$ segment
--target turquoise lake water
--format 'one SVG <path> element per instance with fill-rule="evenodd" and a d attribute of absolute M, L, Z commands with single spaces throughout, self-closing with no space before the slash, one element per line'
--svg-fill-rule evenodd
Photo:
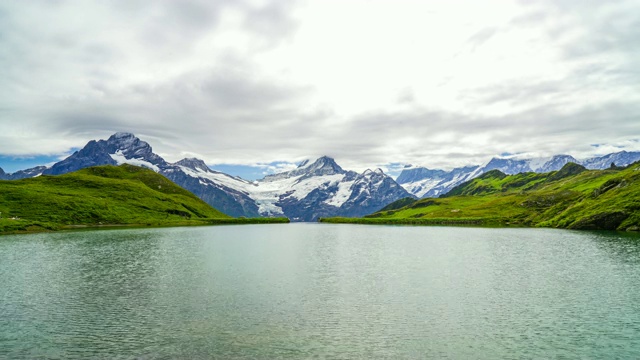
<path fill-rule="evenodd" d="M 49 358 L 112 358 L 131 359 L 214 358 L 442 358 L 461 359 L 584 358 L 640 358 L 640 235 L 604 233 L 541 229 L 506 229 L 305 224 L 290 224 L 89 231 L 0 237 L 0 358 L 15 359 Z"/>

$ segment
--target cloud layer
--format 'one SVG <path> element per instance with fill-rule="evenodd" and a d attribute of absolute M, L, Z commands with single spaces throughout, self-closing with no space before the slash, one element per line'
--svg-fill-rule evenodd
<path fill-rule="evenodd" d="M 155 150 L 170 161 L 194 155 L 212 164 L 270 164 L 280 161 L 292 162 L 324 154 L 336 157 L 345 168 L 362 169 L 375 166 L 408 163 L 445 168 L 482 162 L 500 153 L 543 155 L 568 153 L 581 158 L 612 149 L 640 150 L 640 37 L 640 1 L 632 1 L 514 1 L 486 1 L 461 4 L 449 1 L 283 1 L 233 0 L 213 1 L 127 1 L 95 2 L 63 1 L 11 1 L 0 4 L 0 154 L 6 156 L 57 156 L 118 131 L 131 131 L 152 144 Z"/>

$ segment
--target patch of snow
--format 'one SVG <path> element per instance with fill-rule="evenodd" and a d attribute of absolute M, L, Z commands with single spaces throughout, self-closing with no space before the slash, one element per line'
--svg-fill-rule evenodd
<path fill-rule="evenodd" d="M 338 185 L 338 190 L 333 197 L 325 201 L 325 203 L 332 206 L 339 207 L 343 205 L 350 197 L 352 193 L 352 187 L 355 181 L 349 181 L 345 182 L 340 182 Z"/>
<path fill-rule="evenodd" d="M 400 184 L 405 190 L 412 194 L 421 198 L 423 196 L 428 192 L 439 184 L 443 180 L 439 178 L 430 178 L 428 179 L 424 179 L 413 182 L 408 183 Z"/>
<path fill-rule="evenodd" d="M 202 170 L 196 170 L 183 166 L 179 166 L 180 170 L 189 176 L 196 178 L 203 179 L 207 179 L 215 183 L 220 184 L 232 189 L 246 193 L 248 192 L 246 188 L 253 185 L 247 181 L 240 180 L 229 175 L 217 172 Z"/>
<path fill-rule="evenodd" d="M 213 182 L 243 193 L 255 201 L 258 208 L 259 213 L 263 215 L 283 215 L 283 209 L 276 204 L 282 196 L 288 193 L 287 197 L 292 197 L 298 200 L 304 199 L 311 191 L 320 188 L 326 188 L 337 185 L 344 178 L 345 174 L 338 174 L 322 176 L 316 176 L 304 179 L 302 175 L 293 177 L 287 177 L 272 179 L 269 181 L 255 181 L 251 182 L 222 173 L 200 170 L 195 170 L 182 166 L 178 166 L 182 171 L 189 176 L 201 179 L 207 179 Z"/>
<path fill-rule="evenodd" d="M 142 159 L 134 159 L 136 158 L 127 159 L 121 150 L 117 150 L 115 154 L 109 154 L 112 159 L 119 165 L 123 164 L 127 164 L 144 167 L 154 170 L 156 172 L 160 171 L 159 167 L 149 162 Z"/>
<path fill-rule="evenodd" d="M 297 166 L 298 169 L 302 169 L 310 166 L 313 163 L 308 159 L 307 159 L 303 161 Z"/>
<path fill-rule="evenodd" d="M 552 157 L 538 157 L 540 158 L 536 158 L 528 159 L 527 161 L 529 166 L 533 171 L 537 171 L 542 168 L 545 164 L 552 160 Z"/>

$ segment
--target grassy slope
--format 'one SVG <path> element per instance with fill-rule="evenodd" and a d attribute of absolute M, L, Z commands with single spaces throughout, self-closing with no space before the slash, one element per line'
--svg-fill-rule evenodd
<path fill-rule="evenodd" d="M 453 189 L 446 197 L 434 199 L 423 199 L 396 210 L 381 211 L 360 219 L 333 218 L 321 220 L 329 222 L 379 223 L 392 224 L 456 224 L 537 226 L 582 229 L 605 229 L 614 230 L 637 229 L 640 225 L 640 164 L 636 163 L 622 170 L 613 170 L 587 171 L 574 164 L 566 166 L 560 171 L 543 174 L 527 173 L 507 176 L 497 171 L 493 171 Z"/>
<path fill-rule="evenodd" d="M 35 231 L 46 229 L 54 230 L 81 225 L 95 226 L 104 225 L 186 225 L 228 223 L 273 222 L 273 218 L 262 221 L 255 219 L 234 219 L 211 207 L 191 193 L 183 189 L 164 177 L 150 170 L 129 165 L 92 167 L 68 174 L 57 176 L 42 176 L 35 178 L 12 181 L 0 181 L 0 232 Z M 20 218 L 15 220 L 10 217 Z"/>

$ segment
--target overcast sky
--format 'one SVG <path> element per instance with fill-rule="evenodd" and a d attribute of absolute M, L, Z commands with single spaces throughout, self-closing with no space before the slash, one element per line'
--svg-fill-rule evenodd
<path fill-rule="evenodd" d="M 0 1 L 0 166 L 6 169 L 66 155 L 93 139 L 105 139 L 116 131 L 134 132 L 170 162 L 192 155 L 218 166 L 268 164 L 281 166 L 326 154 L 335 158 L 344 168 L 356 170 L 380 166 L 388 170 L 408 162 L 438 169 L 486 162 L 494 155 L 546 156 L 564 152 L 579 158 L 622 150 L 640 150 L 640 1 L 562 0 L 536 1 L 335 0 L 101 1 Z"/>

